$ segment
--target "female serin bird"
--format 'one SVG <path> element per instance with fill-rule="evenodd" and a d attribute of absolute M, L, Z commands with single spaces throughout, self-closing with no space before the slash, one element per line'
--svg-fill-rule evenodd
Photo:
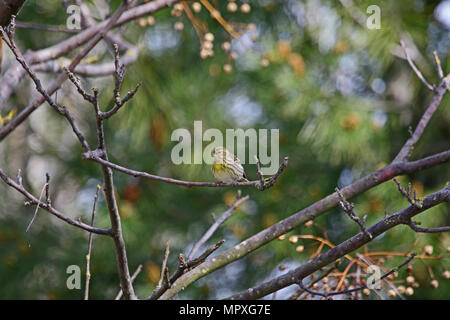
<path fill-rule="evenodd" d="M 241 180 L 248 181 L 245 175 L 245 173 L 240 161 L 236 156 L 223 147 L 215 147 L 213 155 L 214 161 L 212 167 L 212 172 L 215 178 L 221 182 L 229 183 L 236 182 Z"/>

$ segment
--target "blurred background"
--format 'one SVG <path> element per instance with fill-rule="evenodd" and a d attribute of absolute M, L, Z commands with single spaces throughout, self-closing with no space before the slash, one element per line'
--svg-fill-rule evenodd
<path fill-rule="evenodd" d="M 280 157 L 289 156 L 289 166 L 274 187 L 262 192 L 252 188 L 242 188 L 242 194 L 251 196 L 216 233 L 208 244 L 226 239 L 220 252 L 333 192 L 336 186 L 342 187 L 390 163 L 407 138 L 409 125 L 414 128 L 433 96 L 417 78 L 403 57 L 399 41 L 404 39 L 412 57 L 429 82 L 437 83 L 433 54 L 434 49 L 441 59 L 445 75 L 450 71 L 450 1 L 405 0 L 401 1 L 298 0 L 284 1 L 262 0 L 249 2 L 250 10 L 242 9 L 243 2 L 238 0 L 236 12 L 231 11 L 227 1 L 213 1 L 226 21 L 241 26 L 243 37 L 234 40 L 204 7 L 191 13 L 214 35 L 213 56 L 201 56 L 200 41 L 187 14 L 172 16 L 170 8 L 130 23 L 118 29 L 126 40 L 139 46 L 139 58 L 128 67 L 122 89 L 123 95 L 141 81 L 142 86 L 135 97 L 106 123 L 106 137 L 111 161 L 138 170 L 183 180 L 214 181 L 208 165 L 173 165 L 170 155 L 176 142 L 170 141 L 171 132 L 179 127 L 192 131 L 194 120 L 202 120 L 204 129 L 275 128 L 280 130 Z M 178 252 L 187 253 L 212 223 L 212 213 L 218 216 L 233 202 L 237 189 L 189 188 L 136 178 L 116 172 L 114 176 L 131 273 L 141 264 L 145 267 L 134 283 L 138 297 L 148 297 L 158 281 L 166 242 L 171 240 L 170 271 L 176 270 Z M 24 232 L 35 210 L 23 205 L 23 197 L 0 182 L 0 299 L 82 299 L 83 290 L 67 290 L 68 265 L 80 265 L 84 278 L 88 234 L 68 225 L 41 210 L 29 232 Z M 81 159 L 81 147 L 66 122 L 46 104 L 41 107 L 22 125 L 0 144 L 0 167 L 13 178 L 21 168 L 25 185 L 38 197 L 45 182 L 45 173 L 50 172 L 53 205 L 70 217 L 89 221 L 97 184 L 102 184 L 100 166 Z M 199 280 L 179 294 L 179 298 L 210 299 L 222 298 L 274 277 L 305 262 L 318 246 L 313 240 L 300 240 L 296 243 L 276 240 L 222 269 Z M 450 298 L 450 281 L 441 275 L 450 267 L 449 254 L 439 259 L 415 260 L 410 271 L 402 270 L 397 279 L 401 285 L 412 272 L 418 284 L 410 298 L 435 299 Z M 95 236 L 91 257 L 91 299 L 113 299 L 119 288 L 113 243 L 109 238 Z M 450 238 L 448 234 L 418 235 L 405 226 L 397 226 L 360 251 L 406 252 L 412 248 L 421 254 L 425 245 L 434 246 L 433 257 L 446 253 Z M 368 225 L 408 205 L 393 182 L 387 182 L 352 200 L 358 213 L 368 215 Z M 447 94 L 414 152 L 412 160 L 450 149 L 450 98 Z M 337 244 L 358 232 L 358 226 L 336 207 L 316 219 L 314 227 L 297 227 L 293 233 L 323 236 L 324 227 L 330 242 Z M 71 110 L 91 145 L 95 145 L 95 121 L 91 106 L 82 101 L 71 83 L 66 82 L 58 93 L 58 100 Z M 17 20 L 21 21 L 65 26 L 67 15 L 60 1 L 27 0 Z M 403 185 L 410 181 L 421 197 L 442 188 L 449 179 L 450 166 L 444 165 L 400 178 Z M 18 29 L 15 36 L 22 51 L 42 49 L 69 37 L 67 33 Z M 5 105 L 2 116 L 13 110 L 20 111 L 37 94 L 30 80 L 25 79 Z M 100 87 L 102 110 L 112 107 L 113 77 L 83 78 L 84 88 Z M 424 226 L 450 225 L 449 204 L 443 204 L 417 217 Z M 376 5 L 381 9 L 380 30 L 366 27 L 369 5 Z M 95 225 L 99 227 L 110 227 L 104 197 L 100 195 Z M 111 61 L 110 50 L 103 42 L 89 56 Z M 109 1 L 83 1 L 90 5 L 94 17 L 100 20 L 105 13 L 100 9 Z M 244 165 L 248 178 L 257 180 L 256 165 Z M 279 292 L 276 298 L 285 299 L 297 289 L 293 286 Z M 14 60 L 5 45 L 3 71 Z M 386 268 L 397 266 L 403 258 L 389 258 L 383 263 Z M 46 85 L 55 74 L 39 73 Z M 436 290 L 429 285 L 432 277 L 440 282 Z M 110 1 L 113 10 L 121 1 Z M 380 299 L 375 294 L 364 298 Z M 299 245 L 304 245 L 304 251 L 296 250 Z"/>

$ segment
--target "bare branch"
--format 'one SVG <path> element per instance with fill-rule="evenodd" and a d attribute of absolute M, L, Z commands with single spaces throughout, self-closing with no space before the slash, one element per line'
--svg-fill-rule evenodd
<path fill-rule="evenodd" d="M 381 280 L 384 280 L 396 293 L 402 300 L 405 300 L 404 296 L 400 293 L 395 285 L 389 280 L 388 276 L 387 276 Z M 375 263 L 371 261 L 369 257 L 365 257 L 365 256 L 359 253 L 356 253 L 356 255 L 360 260 L 364 262 L 369 266 L 373 264 Z M 396 268 L 398 269 L 402 267 L 402 265 L 401 265 Z M 411 253 L 413 254 L 409 254 L 410 256 L 415 253 Z"/>
<path fill-rule="evenodd" d="M 359 233 L 324 253 L 309 261 L 297 268 L 283 275 L 266 282 L 241 293 L 231 296 L 230 299 L 254 299 L 259 298 L 285 287 L 298 282 L 301 279 L 341 257 L 359 248 L 371 240 L 362 232 Z M 426 197 L 423 202 L 421 209 L 411 205 L 385 218 L 368 228 L 368 232 L 375 238 L 390 229 L 400 224 L 404 224 L 414 216 L 424 211 L 441 203 L 450 201 L 450 185 Z M 162 298 L 168 298 L 167 295 Z"/>
<path fill-rule="evenodd" d="M 207 249 L 198 257 L 194 259 L 188 261 L 186 265 L 190 269 L 196 266 L 205 261 L 206 257 L 207 258 L 222 245 L 225 241 L 226 240 L 220 240 L 215 244 Z"/>
<path fill-rule="evenodd" d="M 260 183 L 257 187 L 258 189 L 262 190 L 263 187 L 265 183 L 264 177 L 261 170 L 260 163 L 260 162 L 257 156 L 255 155 L 256 164 L 257 168 L 257 171 Z"/>
<path fill-rule="evenodd" d="M 63 69 L 66 73 L 70 81 L 74 84 L 77 89 L 78 93 L 87 101 L 91 103 L 93 103 L 96 101 L 96 97 L 89 94 L 81 87 L 81 82 L 79 78 L 72 72 L 66 67 L 63 67 Z"/>
<path fill-rule="evenodd" d="M 417 197 L 416 189 L 415 191 L 414 189 L 412 194 L 411 190 L 411 183 L 408 183 L 406 191 L 401 185 L 399 181 L 395 178 L 393 180 L 396 184 L 400 193 L 408 200 L 410 204 L 415 206 L 419 208 L 421 207 L 421 202 Z"/>
<path fill-rule="evenodd" d="M 331 300 L 331 296 L 342 294 L 346 294 L 358 291 L 360 291 L 368 287 L 367 284 L 365 284 L 361 286 L 356 288 L 337 291 L 327 292 L 329 293 L 324 293 L 316 291 L 311 290 L 303 285 L 303 279 L 300 279 L 298 283 L 301 289 L 302 289 L 313 295 L 318 295 Z M 411 260 L 417 255 L 413 253 L 404 261 L 398 266 L 397 267 L 392 269 L 388 272 L 383 275 L 378 279 L 376 281 L 378 282 L 382 280 L 400 269 L 411 261 Z"/>
<path fill-rule="evenodd" d="M 49 197 L 48 195 L 49 181 L 49 176 L 47 172 L 46 177 L 47 175 L 47 181 L 44 185 L 41 192 L 39 199 L 39 203 L 36 206 L 36 208 L 33 216 L 31 220 L 26 229 L 26 232 L 28 232 L 32 225 L 37 215 L 39 208 L 39 204 L 44 194 L 45 191 L 46 193 L 47 204 L 50 205 L 48 201 Z"/>
<path fill-rule="evenodd" d="M 438 74 L 440 82 L 438 87 L 432 86 L 427 82 L 411 60 L 403 41 L 401 41 L 401 44 L 408 62 L 413 70 L 428 89 L 434 92 L 433 98 L 429 106 L 422 116 L 414 132 L 410 131 L 410 136 L 393 161 L 394 162 L 399 162 L 408 161 L 416 144 L 422 135 L 427 125 L 440 103 L 444 95 L 449 89 L 450 75 L 444 78 L 440 61 L 436 53 L 434 54 L 436 63 L 437 64 Z"/>
<path fill-rule="evenodd" d="M 1 168 L 0 170 L 0 178 L 8 185 L 15 189 L 22 194 L 29 200 L 29 204 L 36 205 L 69 224 L 93 233 L 111 236 L 111 229 L 106 229 L 96 228 L 86 224 L 80 221 L 73 220 L 67 217 L 63 214 L 48 204 L 39 200 L 26 190 L 20 182 L 18 183 L 9 178 Z"/>
<path fill-rule="evenodd" d="M 417 226 L 418 225 L 411 220 L 406 224 L 410 227 L 410 228 L 416 232 L 427 233 L 434 233 L 449 232 L 450 230 L 450 226 L 439 227 L 435 228 L 424 228 Z"/>
<path fill-rule="evenodd" d="M 79 129 L 66 107 L 62 107 L 58 104 L 51 98 L 51 94 L 49 93 L 43 88 L 40 80 L 37 76 L 31 69 L 27 63 L 24 59 L 22 53 L 18 49 L 14 41 L 13 34 L 9 32 L 5 32 L 3 28 L 0 27 L 0 32 L 1 36 L 5 41 L 10 48 L 17 60 L 27 72 L 35 84 L 37 90 L 42 96 L 43 101 L 47 101 L 58 113 L 66 117 L 71 126 L 73 130 L 80 142 L 82 147 L 85 152 L 89 150 L 89 146 L 84 136 Z M 6 134 L 13 130 L 16 126 L 13 126 L 9 129 L 6 128 L 11 125 L 20 115 L 15 118 L 3 129 L 0 131 L 6 130 Z M 15 26 L 15 17 L 13 16 L 10 26 Z"/>
<path fill-rule="evenodd" d="M 198 258 L 188 261 L 186 261 L 182 253 L 179 254 L 179 264 L 177 269 L 172 275 L 169 279 L 169 281 L 165 281 L 160 288 L 156 288 L 150 297 L 145 300 L 155 300 L 159 298 L 171 287 L 174 282 L 178 279 L 186 272 L 196 267 L 202 263 L 215 251 L 224 243 L 224 240 L 221 240 L 214 245 L 210 247 L 201 254 Z"/>
<path fill-rule="evenodd" d="M 50 183 L 50 177 L 49 173 L 46 173 L 46 182 L 45 187 L 46 199 L 46 203 L 50 206 L 51 206 L 50 191 L 49 193 Z"/>
<path fill-rule="evenodd" d="M 50 96 L 42 86 L 41 81 L 37 77 L 35 73 L 31 70 L 26 62 L 23 57 L 22 53 L 18 49 L 16 45 L 14 40 L 12 31 L 9 29 L 7 33 L 1 26 L 0 28 L 0 32 L 2 38 L 9 47 L 13 53 L 17 60 L 28 73 L 31 78 L 35 84 L 37 90 L 45 99 L 48 103 L 60 113 L 61 113 L 60 108 L 53 100 Z M 13 29 L 15 25 L 15 17 L 13 14 L 10 25 L 10 29 Z"/>
<path fill-rule="evenodd" d="M 126 96 L 117 103 L 117 101 L 115 105 L 112 109 L 106 112 L 101 112 L 100 115 L 101 119 L 106 119 L 110 117 L 114 114 L 128 101 L 134 96 L 141 85 L 141 83 L 138 83 L 133 90 L 127 92 Z"/>
<path fill-rule="evenodd" d="M 53 106 L 49 101 L 48 97 L 50 97 L 61 85 L 67 78 L 66 73 L 61 73 L 54 81 L 47 90 L 41 90 L 42 97 L 33 102 L 24 109 L 4 127 L 0 131 L 0 141 L 2 140 L 19 125 L 46 100 Z M 88 43 L 74 58 L 68 67 L 68 70 L 72 71 L 90 51 L 104 36 L 114 25 L 127 8 L 128 0 L 124 0 L 120 6 L 106 23 L 101 23 L 102 27 L 98 31 Z M 21 65 L 28 65 L 25 58 L 22 57 Z M 64 115 L 67 113 L 67 110 L 59 110 L 55 108 L 60 113 Z M 30 68 L 25 69 L 31 77 L 32 72 Z M 86 151 L 87 145 L 83 145 L 83 146 Z M 39 83 L 35 81 L 36 86 Z M 17 54 L 15 59 L 18 59 Z M 73 128 L 73 123 L 71 123 L 71 124 Z M 79 138 L 81 137 L 77 134 Z"/>
<path fill-rule="evenodd" d="M 431 118 L 437 109 L 444 95 L 447 91 L 448 84 L 450 80 L 450 77 L 445 77 L 441 82 L 438 88 L 436 88 L 435 93 L 431 102 L 421 118 L 415 130 L 411 136 L 406 142 L 397 155 L 393 161 L 394 162 L 398 162 L 407 161 L 410 157 L 415 145 L 418 141 L 422 135 Z"/>
<path fill-rule="evenodd" d="M 88 77 L 98 77 L 110 75 L 115 72 L 115 68 L 113 60 L 108 62 L 100 63 L 96 64 L 90 63 L 81 63 L 74 68 L 73 73 L 81 76 Z M 62 66 L 70 64 L 70 60 L 66 58 L 59 58 L 58 60 L 54 60 L 46 61 L 33 65 L 32 69 L 37 72 L 56 73 L 63 71 Z M 133 63 L 137 60 L 139 52 L 139 47 L 132 47 L 127 50 L 125 54 L 120 60 L 121 64 L 127 66 Z"/>
<path fill-rule="evenodd" d="M 222 244 L 222 241 L 207 250 L 197 259 L 185 261 L 184 256 L 180 256 L 180 262 L 178 270 L 170 277 L 177 281 L 174 287 L 168 276 L 168 269 L 163 265 L 159 288 L 151 296 L 167 298 L 177 293 L 181 286 L 189 285 L 193 281 L 219 267 L 241 257 L 274 238 L 281 232 L 290 230 L 300 223 L 304 218 L 313 219 L 329 208 L 339 204 L 355 222 L 360 225 L 362 232 L 362 242 L 372 238 L 372 234 L 365 229 L 365 218 L 361 221 L 354 211 L 353 205 L 344 198 L 351 197 L 408 170 L 417 171 L 449 160 L 448 151 L 414 162 L 408 162 L 412 149 L 420 137 L 431 116 L 436 109 L 449 86 L 449 79 L 447 75 L 436 89 L 433 85 L 431 90 L 435 91 L 435 96 L 432 103 L 423 116 L 415 131 L 397 156 L 393 163 L 369 176 L 359 180 L 349 187 L 335 193 L 273 226 L 259 233 L 257 238 L 251 237 L 249 242 L 245 241 L 227 252 L 237 252 L 231 258 L 218 255 L 216 264 L 207 264 L 211 261 L 205 259 Z M 102 121 L 114 114 L 130 99 L 134 96 L 140 84 L 120 100 L 120 88 L 123 80 L 124 68 L 120 63 L 117 46 L 115 48 L 115 83 L 114 96 L 115 106 L 107 112 L 101 112 L 98 103 L 97 92 L 92 96 L 83 90 L 77 78 L 71 72 L 74 68 L 68 67 L 67 74 L 80 94 L 94 105 L 97 123 L 98 148 L 92 151 L 66 108 L 60 106 L 51 99 L 52 90 L 58 90 L 51 86 L 47 91 L 40 86 L 39 79 L 34 79 L 31 70 L 22 55 L 21 62 L 17 53 L 16 59 L 30 75 L 43 97 L 42 101 L 33 108 L 37 108 L 43 101 L 47 100 L 53 108 L 68 119 L 83 148 L 83 158 L 101 163 L 105 184 L 105 196 L 112 224 L 111 234 L 115 242 L 121 283 L 126 298 L 135 298 L 134 291 L 129 274 L 125 249 L 114 191 L 112 169 L 133 175 L 164 182 L 187 186 L 223 187 L 252 185 L 261 190 L 267 189 L 273 185 L 287 166 L 288 159 L 285 158 L 277 173 L 272 177 L 264 180 L 258 161 L 257 166 L 259 181 L 230 184 L 182 181 L 153 175 L 125 168 L 110 162 L 107 155 Z M 417 228 L 410 217 L 401 216 L 396 224 L 412 224 Z M 14 22 L 8 36 L 11 49 L 15 46 L 13 42 Z M 10 127 L 10 131 L 0 132 L 0 140 L 21 123 L 16 121 L 16 126 Z M 47 207 L 51 208 L 48 192 L 48 181 L 42 192 L 46 191 Z M 202 276 L 194 269 L 205 264 L 207 268 L 201 269 Z M 36 213 L 42 203 L 40 197 L 36 203 Z M 27 113 L 22 114 L 22 122 L 34 109 Z M 412 206 L 416 210 L 420 210 L 416 214 L 422 210 L 422 206 Z M 59 85 L 65 80 L 65 76 L 60 76 Z M 384 218 L 389 225 L 392 216 Z M 85 48 L 82 52 L 85 56 L 89 50 Z M 427 114 L 434 102 L 434 109 Z M 193 271 L 191 278 L 187 277 L 189 272 Z M 409 58 L 410 64 L 415 67 Z M 424 83 L 429 85 L 424 78 Z M 448 194 L 445 198 L 448 202 Z M 415 194 L 414 200 L 418 199 Z M 209 239 L 210 235 L 203 242 Z"/>
<path fill-rule="evenodd" d="M 110 216 L 111 224 L 111 229 L 110 234 L 113 238 L 116 250 L 117 262 L 122 289 L 126 299 L 136 299 L 136 298 L 129 273 L 125 247 L 121 227 L 120 218 L 114 192 L 113 178 L 111 169 L 102 165 L 102 170 L 104 178 L 104 190 L 106 202 Z M 18 60 L 30 76 L 35 83 L 36 87 L 43 97 L 36 103 L 31 105 L 33 110 L 39 106 L 43 101 L 42 99 L 47 100 L 50 105 L 59 113 L 63 115 L 67 118 L 78 138 L 85 152 L 90 150 L 86 140 L 77 127 L 67 108 L 59 106 L 50 96 L 60 85 L 67 77 L 66 72 L 60 75 L 48 91 L 43 89 L 40 82 L 23 57 L 16 47 L 13 40 L 13 34 L 10 29 L 7 34 L 1 29 L 3 38 L 9 40 L 8 44 Z M 108 21 L 108 22 L 81 51 L 73 60 L 67 69 L 68 75 L 87 53 L 103 38 L 106 33 L 115 23 L 126 9 L 130 1 L 128 0 L 123 0 L 120 6 Z M 98 91 L 94 90 L 94 96 L 90 99 L 94 106 L 96 112 L 97 122 L 97 131 L 99 143 L 99 148 L 104 152 L 101 156 L 103 160 L 108 160 L 106 153 L 102 121 L 99 117 L 99 110 L 97 98 Z M 88 97 L 82 89 L 75 77 L 71 78 L 84 98 Z M 10 25 L 14 26 L 14 22 Z M 40 199 L 38 203 L 40 206 Z"/>
<path fill-rule="evenodd" d="M 139 275 L 142 270 L 143 266 L 144 265 L 140 264 L 131 277 L 131 282 L 134 283 L 134 281 L 138 275 Z M 123 292 L 121 289 L 117 295 L 116 294 L 115 300 L 120 300 L 123 294 Z"/>
<path fill-rule="evenodd" d="M 125 69 L 124 65 L 121 65 L 120 62 L 119 51 L 118 46 L 119 45 L 115 44 L 113 45 L 114 51 L 114 61 L 115 65 L 114 80 L 115 84 L 114 91 L 114 100 L 116 104 L 116 105 L 120 105 L 120 88 L 122 84 L 125 73 Z"/>
<path fill-rule="evenodd" d="M 125 243 L 123 237 L 119 212 L 116 199 L 114 193 L 114 187 L 112 171 L 108 168 L 102 165 L 102 170 L 104 181 L 104 192 L 109 214 L 110 215 L 112 235 L 116 250 L 117 262 L 121 286 L 125 299 L 135 300 L 136 299 L 129 272 Z"/>
<path fill-rule="evenodd" d="M 125 299 L 135 300 L 136 298 L 129 271 L 126 250 L 122 232 L 120 216 L 114 191 L 114 186 L 112 170 L 108 167 L 104 165 L 101 165 L 104 182 L 104 193 L 108 210 L 110 216 L 112 235 L 116 249 L 117 263 L 122 291 L 124 295 Z M 74 77 L 72 77 L 74 83 L 78 90 L 84 98 L 91 102 L 94 108 L 96 119 L 98 144 L 99 156 L 103 161 L 108 161 L 104 131 L 103 120 L 100 115 L 101 113 L 98 101 L 98 89 L 94 88 L 94 95 L 91 96 L 84 92 L 84 91 Z M 122 10 L 125 10 L 128 1 L 124 1 L 121 6 Z M 72 71 L 69 67 L 67 71 Z M 111 21 L 112 25 L 115 22 Z"/>
<path fill-rule="evenodd" d="M 124 173 L 136 177 L 140 177 L 172 184 L 180 185 L 188 187 L 232 187 L 253 186 L 257 187 L 260 182 L 259 180 L 254 181 L 238 182 L 229 183 L 215 182 L 197 182 L 187 181 L 170 178 L 163 177 L 144 172 L 134 170 L 130 169 L 124 167 L 103 159 L 98 156 L 98 151 L 94 150 L 83 153 L 83 159 L 91 160 L 102 164 L 110 168 Z M 277 172 L 273 177 L 269 178 L 265 184 L 263 189 L 267 189 L 274 185 L 287 165 L 287 156 L 280 166 Z"/>
<path fill-rule="evenodd" d="M 93 238 L 92 233 L 89 234 L 88 245 L 88 252 L 86 256 L 86 276 L 85 287 L 84 300 L 88 300 L 89 298 L 89 286 L 91 277 L 90 268 L 91 253 L 92 249 Z M 98 184 L 94 198 L 94 202 L 92 210 L 91 219 L 91 225 L 93 228 L 95 217 L 96 207 L 98 199 L 99 191 L 101 188 Z"/>
<path fill-rule="evenodd" d="M 112 234 L 115 246 L 117 258 L 117 262 L 122 290 L 125 298 L 133 300 L 136 299 L 129 272 L 125 244 L 123 237 L 120 217 L 116 197 L 114 193 L 114 188 L 113 175 L 112 170 L 103 164 L 101 167 L 104 181 L 104 192 L 107 206 L 110 217 Z M 108 161 L 105 142 L 103 125 L 102 121 L 99 117 L 99 109 L 97 96 L 99 91 L 94 90 L 95 102 L 93 103 L 96 114 L 97 124 L 98 148 L 102 151 L 101 158 L 106 161 Z"/>
<path fill-rule="evenodd" d="M 339 195 L 335 192 L 307 207 L 250 237 L 233 247 L 215 256 L 214 260 L 210 259 L 207 260 L 196 268 L 180 277 L 161 298 L 168 299 L 179 291 L 198 279 L 223 266 L 239 259 L 281 235 L 286 233 L 309 220 L 314 219 L 321 215 L 328 210 L 339 204 Z M 371 174 L 356 181 L 352 184 L 342 189 L 341 193 L 348 199 L 363 193 L 373 187 L 391 179 L 396 176 L 413 172 L 441 164 L 450 160 L 450 150 L 416 161 L 404 163 L 393 163 Z"/>
<path fill-rule="evenodd" d="M 75 29 L 69 29 L 67 28 L 62 25 L 52 25 L 42 24 L 30 22 L 20 21 L 16 21 L 16 27 L 18 28 L 32 30 L 46 31 L 53 32 L 61 32 L 70 34 L 74 34 L 79 33 L 79 30 Z"/>
<path fill-rule="evenodd" d="M 306 287 L 309 289 L 316 283 L 320 281 L 324 278 L 328 276 L 334 269 L 335 271 L 335 267 L 334 267 L 332 268 L 331 268 L 322 274 L 318 277 L 312 280 L 308 283 Z M 300 298 L 300 296 L 307 290 L 301 289 L 297 291 L 288 298 L 288 300 L 296 300 Z"/>
<path fill-rule="evenodd" d="M 444 75 L 440 60 L 438 56 L 436 51 L 433 51 L 433 54 L 435 59 L 436 67 L 439 79 L 439 81 L 442 81 L 444 77 Z"/>
<path fill-rule="evenodd" d="M 262 190 L 268 189 L 269 188 L 273 186 L 279 178 L 280 176 L 286 168 L 288 164 L 288 157 L 284 157 L 283 161 L 276 173 L 271 177 L 267 179 L 265 179 L 265 183 L 262 188 Z"/>
<path fill-rule="evenodd" d="M 81 0 L 75 0 L 75 4 L 79 6 L 82 19 L 82 24 L 84 28 L 88 27 L 87 28 L 95 26 L 96 22 L 95 21 L 92 17 L 90 13 L 89 9 L 85 3 Z M 131 48 L 131 45 L 125 41 L 119 33 L 115 34 L 114 33 L 110 33 L 105 36 L 105 40 L 110 44 L 117 43 L 119 44 L 121 50 L 127 50 Z M 130 7 L 131 7 L 135 5 L 130 5 Z"/>
<path fill-rule="evenodd" d="M 422 74 L 415 65 L 410 56 L 408 53 L 407 49 L 403 40 L 401 40 L 400 43 L 402 47 L 406 58 L 410 66 L 416 74 L 417 76 L 428 89 L 432 91 L 435 91 L 435 87 L 427 82 L 427 81 L 423 76 Z"/>
<path fill-rule="evenodd" d="M 139 82 L 133 90 L 128 92 L 126 96 L 121 100 L 120 90 L 123 80 L 125 72 L 125 65 L 120 63 L 119 50 L 118 45 L 114 43 L 114 63 L 115 67 L 114 78 L 115 85 L 114 89 L 113 94 L 115 105 L 112 109 L 107 112 L 100 112 L 99 115 L 100 119 L 104 120 L 108 118 L 114 114 L 128 101 L 134 96 L 141 85 Z"/>
<path fill-rule="evenodd" d="M 155 0 L 132 8 L 125 11 L 123 15 L 118 19 L 113 15 L 108 19 L 85 30 L 64 41 L 44 49 L 34 52 L 30 52 L 25 55 L 25 59 L 30 65 L 56 59 L 65 55 L 99 35 L 106 28 L 110 28 L 109 24 L 113 22 L 112 27 L 117 27 L 126 23 L 133 21 L 137 18 L 156 12 L 180 0 Z M 0 80 L 0 110 L 3 107 L 5 102 L 19 83 L 25 74 L 25 71 L 17 64 L 12 64 Z M 29 108 L 28 114 L 32 112 Z M 26 113 L 21 116 L 24 117 Z"/>
<path fill-rule="evenodd" d="M 364 216 L 362 221 L 354 211 L 354 205 L 351 203 L 347 201 L 338 188 L 334 188 L 337 193 L 340 199 L 339 203 L 338 203 L 342 210 L 347 213 L 349 217 L 359 225 L 362 232 L 366 234 L 370 239 L 372 239 L 372 235 L 368 232 L 365 226 L 365 224 L 367 216 Z"/>
<path fill-rule="evenodd" d="M 288 157 L 284 158 L 282 163 L 277 171 L 274 176 L 265 179 L 262 173 L 259 159 L 255 156 L 256 163 L 258 176 L 259 178 L 259 182 L 256 186 L 257 189 L 262 191 L 263 190 L 270 188 L 276 182 L 283 171 L 284 171 L 288 164 Z"/>
<path fill-rule="evenodd" d="M 170 241 L 171 240 L 167 241 L 166 246 L 164 257 L 161 269 L 161 272 L 160 279 L 156 288 L 158 289 L 162 287 L 163 283 L 164 280 L 168 286 L 169 285 L 170 285 L 168 280 L 169 280 L 166 276 L 166 275 L 168 271 L 167 265 L 167 261 L 169 256 L 170 250 Z"/>
<path fill-rule="evenodd" d="M 193 247 L 189 255 L 188 256 L 188 260 L 192 260 L 195 255 L 200 248 L 209 240 L 214 233 L 219 227 L 221 225 L 232 216 L 234 210 L 238 207 L 244 202 L 249 199 L 248 195 L 244 197 L 240 198 L 240 192 L 239 190 L 235 200 L 231 206 L 217 219 L 197 243 Z"/>

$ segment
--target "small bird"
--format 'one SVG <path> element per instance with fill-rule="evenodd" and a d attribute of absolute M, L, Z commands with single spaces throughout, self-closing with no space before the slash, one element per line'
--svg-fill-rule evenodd
<path fill-rule="evenodd" d="M 218 181 L 228 183 L 237 182 L 242 180 L 247 181 L 244 170 L 238 157 L 233 154 L 223 147 L 216 147 L 213 154 L 214 160 L 212 167 L 212 172 L 214 176 Z"/>

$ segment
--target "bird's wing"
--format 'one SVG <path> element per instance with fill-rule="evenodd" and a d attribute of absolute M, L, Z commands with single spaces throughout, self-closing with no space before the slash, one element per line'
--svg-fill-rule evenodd
<path fill-rule="evenodd" d="M 234 168 L 238 171 L 239 175 L 240 176 L 241 176 L 245 175 L 243 167 L 239 158 L 235 155 L 233 155 Z"/>

